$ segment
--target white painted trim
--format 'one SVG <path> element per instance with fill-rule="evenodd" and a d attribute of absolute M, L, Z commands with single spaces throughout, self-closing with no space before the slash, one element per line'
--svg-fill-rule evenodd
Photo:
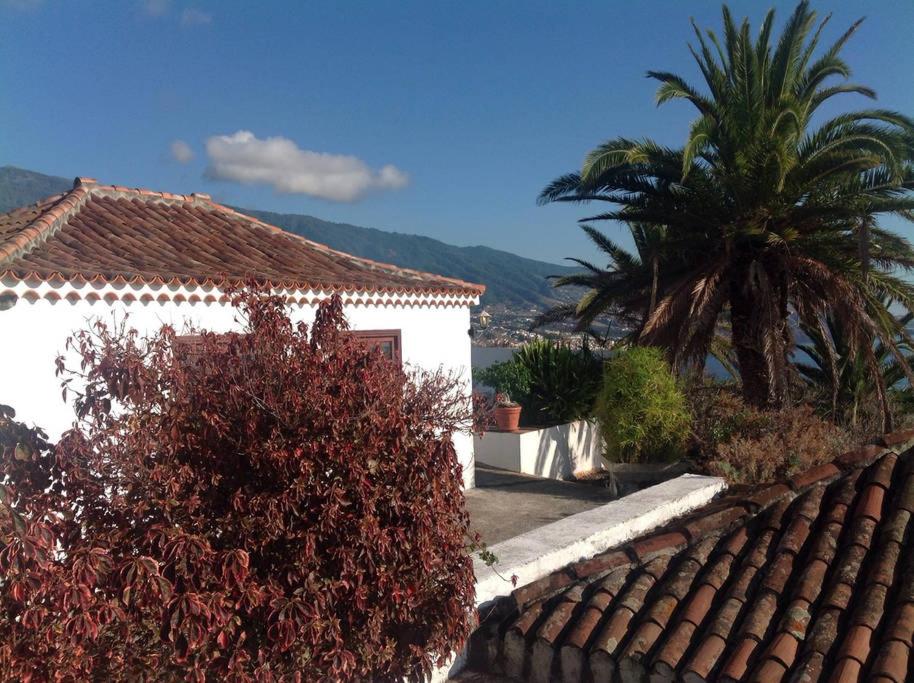
<path fill-rule="evenodd" d="M 512 585 L 507 581 L 513 574 L 518 577 L 517 586 L 523 586 L 581 559 L 589 558 L 639 536 L 706 503 L 727 486 L 722 478 L 700 475 L 687 474 L 647 488 L 593 509 L 573 515 L 494 545 L 488 548 L 499 558 L 495 568 L 486 566 L 479 558 L 473 558 L 476 578 L 476 604 L 480 605 L 512 591 Z"/>
<path fill-rule="evenodd" d="M 156 285 L 127 282 L 117 284 L 89 281 L 76 284 L 62 280 L 56 281 L 42 280 L 38 282 L 9 278 L 1 282 L 0 295 L 15 295 L 20 300 L 16 303 L 33 303 L 41 299 L 63 303 L 74 303 L 81 300 L 111 304 L 118 302 L 136 305 L 172 303 L 194 305 L 227 304 L 227 294 L 217 286 L 167 283 Z M 389 307 L 468 307 L 478 304 L 480 297 L 459 294 L 396 292 L 361 290 L 336 291 L 332 290 L 300 290 L 288 288 L 275 288 L 272 293 L 285 297 L 290 305 L 306 306 L 318 303 L 337 293 L 342 297 L 344 304 L 352 306 Z"/>

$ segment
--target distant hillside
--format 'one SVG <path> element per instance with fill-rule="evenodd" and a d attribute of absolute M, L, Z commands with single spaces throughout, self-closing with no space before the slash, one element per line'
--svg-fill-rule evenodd
<path fill-rule="evenodd" d="M 2 166 L 0 170 L 0 213 L 4 213 L 16 208 L 33 203 L 45 197 L 63 192 L 72 188 L 73 180 L 39 173 L 10 166 Z"/>
<path fill-rule="evenodd" d="M 570 272 L 566 267 L 525 258 L 503 251 L 482 246 L 458 247 L 431 238 L 325 221 L 311 216 L 295 214 L 283 214 L 244 208 L 237 208 L 242 212 L 336 249 L 367 258 L 484 284 L 488 287 L 483 303 L 540 307 L 550 304 L 555 294 L 546 279 L 548 275 Z M 72 188 L 72 180 L 7 166 L 0 168 L 0 213 Z"/>

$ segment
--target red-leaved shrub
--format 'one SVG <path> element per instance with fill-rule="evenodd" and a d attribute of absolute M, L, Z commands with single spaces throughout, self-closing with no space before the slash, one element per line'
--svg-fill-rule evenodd
<path fill-rule="evenodd" d="M 14 422 L 8 409 L 0 417 L 0 680 L 198 680 L 259 681 L 419 679 L 462 643 L 470 629 L 474 592 L 473 566 L 465 548 L 468 520 L 461 491 L 461 472 L 449 434 L 469 426 L 470 410 L 450 379 L 437 375 L 410 377 L 376 351 L 366 350 L 347 334 L 338 298 L 322 305 L 312 327 L 291 324 L 281 300 L 247 291 L 233 295 L 246 321 L 246 333 L 220 337 L 206 332 L 190 354 L 183 351 L 170 327 L 145 340 L 119 326 L 97 325 L 72 339 L 83 368 L 71 374 L 57 361 L 77 408 L 79 423 L 52 449 L 39 433 Z"/>

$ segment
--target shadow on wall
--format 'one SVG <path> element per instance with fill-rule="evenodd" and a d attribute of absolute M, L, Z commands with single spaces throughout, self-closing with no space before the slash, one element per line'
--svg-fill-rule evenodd
<path fill-rule="evenodd" d="M 604 468 L 602 456 L 602 441 L 597 423 L 582 420 L 555 426 L 536 429 L 528 429 L 516 432 L 489 432 L 483 438 L 475 437 L 474 448 L 477 461 L 496 467 L 541 477 L 563 479 L 570 477 L 574 472 Z"/>
<path fill-rule="evenodd" d="M 578 421 L 549 428 L 544 430 L 539 442 L 533 468 L 538 476 L 567 479 L 575 472 L 602 468 L 602 443 L 596 423 L 585 421 Z"/>

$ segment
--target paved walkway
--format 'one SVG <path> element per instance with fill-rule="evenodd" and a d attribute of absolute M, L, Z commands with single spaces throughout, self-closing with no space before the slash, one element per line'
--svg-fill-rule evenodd
<path fill-rule="evenodd" d="M 476 463 L 476 487 L 466 492 L 467 505 L 471 521 L 471 530 L 479 532 L 484 542 L 489 546 L 568 516 L 602 505 L 614 499 L 610 491 L 596 486 L 535 477 Z"/>

